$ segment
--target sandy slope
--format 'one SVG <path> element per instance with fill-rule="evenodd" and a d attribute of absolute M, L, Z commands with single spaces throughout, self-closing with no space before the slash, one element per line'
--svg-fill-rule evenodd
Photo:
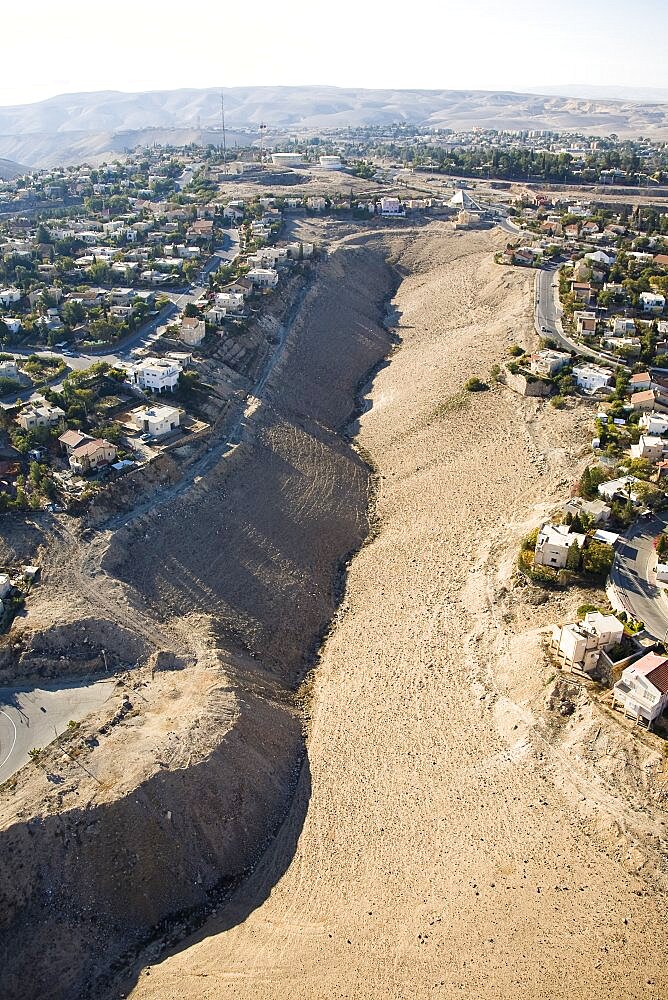
<path fill-rule="evenodd" d="M 668 996 L 665 910 L 658 871 L 631 863 L 629 850 L 609 832 L 650 820 L 630 815 L 604 780 L 586 776 L 539 715 L 548 672 L 534 635 L 516 636 L 543 623 L 547 614 L 502 589 L 517 539 L 537 505 L 566 487 L 575 463 L 573 427 L 586 417 L 544 409 L 500 389 L 459 402 L 462 383 L 472 373 L 484 375 L 510 342 L 528 336 L 528 276 L 492 265 L 489 234 L 444 235 L 445 227 L 435 225 L 399 253 L 401 265 L 412 271 L 396 295 L 403 345 L 373 383 L 372 407 L 362 419 L 359 439 L 378 467 L 377 534 L 352 562 L 346 598 L 314 679 L 309 747 L 312 794 L 294 859 L 266 901 L 246 915 L 289 849 L 290 829 L 222 922 L 209 924 L 191 946 L 142 973 L 132 996 L 138 998 L 386 998 L 656 998 Z"/>

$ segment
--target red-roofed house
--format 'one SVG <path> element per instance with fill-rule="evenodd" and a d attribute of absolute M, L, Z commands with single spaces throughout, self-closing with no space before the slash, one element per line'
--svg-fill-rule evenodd
<path fill-rule="evenodd" d="M 624 669 L 620 679 L 613 687 L 613 709 L 618 703 L 623 707 L 624 715 L 632 717 L 640 724 L 644 724 L 649 728 L 654 720 L 662 714 L 668 705 L 668 657 L 650 652 Z"/>

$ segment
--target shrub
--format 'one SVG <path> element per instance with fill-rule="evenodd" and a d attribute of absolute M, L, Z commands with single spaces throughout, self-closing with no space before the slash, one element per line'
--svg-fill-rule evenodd
<path fill-rule="evenodd" d="M 566 401 L 563 396 L 558 394 L 551 399 L 551 406 L 557 409 L 563 409 L 566 405 Z"/>
<path fill-rule="evenodd" d="M 464 387 L 467 392 L 479 392 L 487 390 L 490 387 L 480 379 L 476 377 L 472 377 L 466 382 Z"/>
<path fill-rule="evenodd" d="M 516 344 L 512 344 L 508 349 L 509 354 L 514 357 L 518 357 L 523 356 L 525 352 L 523 348 Z"/>

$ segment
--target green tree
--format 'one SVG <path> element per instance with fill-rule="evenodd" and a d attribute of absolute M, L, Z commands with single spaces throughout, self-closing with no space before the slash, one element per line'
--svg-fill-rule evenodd
<path fill-rule="evenodd" d="M 607 576 L 611 568 L 613 560 L 613 551 L 611 547 L 591 539 L 584 551 L 582 563 L 584 571 L 596 577 L 603 577 Z"/>

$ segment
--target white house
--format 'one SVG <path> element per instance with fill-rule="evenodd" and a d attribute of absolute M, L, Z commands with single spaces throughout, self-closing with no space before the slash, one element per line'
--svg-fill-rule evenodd
<path fill-rule="evenodd" d="M 244 304 L 244 296 L 242 292 L 233 292 L 221 292 L 216 294 L 214 302 L 215 307 L 223 309 L 225 313 L 239 313 L 243 312 Z"/>
<path fill-rule="evenodd" d="M 641 434 L 638 444 L 632 444 L 630 448 L 631 457 L 645 459 L 652 463 L 660 461 L 663 457 L 665 444 L 661 437 Z"/>
<path fill-rule="evenodd" d="M 632 319 L 620 317 L 616 317 L 613 322 L 613 332 L 615 336 L 634 336 L 636 332 L 635 321 Z"/>
<path fill-rule="evenodd" d="M 17 380 L 19 377 L 19 370 L 16 361 L 12 360 L 7 360 L 3 361 L 0 361 L 0 378 Z"/>
<path fill-rule="evenodd" d="M 656 412 L 648 412 L 641 415 L 639 422 L 639 426 L 650 435 L 663 435 L 668 434 L 668 415 Z"/>
<path fill-rule="evenodd" d="M 625 715 L 648 727 L 664 712 L 668 703 L 668 657 L 651 652 L 624 669 L 619 681 L 613 686 L 613 708 L 621 704 Z"/>
<path fill-rule="evenodd" d="M 270 268 L 260 268 L 256 267 L 251 269 L 247 274 L 248 279 L 257 287 L 267 289 L 274 288 L 278 282 L 278 272 Z"/>
<path fill-rule="evenodd" d="M 595 500 L 589 501 L 579 497 L 573 497 L 565 503 L 563 508 L 565 512 L 570 514 L 574 517 L 577 515 L 584 514 L 592 518 L 594 525 L 604 524 L 609 521 L 611 513 L 611 509 L 603 500 Z"/>
<path fill-rule="evenodd" d="M 20 317 L 3 316 L 5 317 L 0 317 L 11 334 L 16 335 L 20 330 L 22 325 Z"/>
<path fill-rule="evenodd" d="M 532 373 L 547 377 L 551 376 L 560 370 L 571 361 L 571 356 L 567 353 L 549 349 L 543 349 L 531 356 L 530 369 Z"/>
<path fill-rule="evenodd" d="M 648 292 L 642 292 L 639 296 L 639 304 L 643 312 L 657 315 L 661 313 L 665 306 L 665 297 L 660 294 Z"/>
<path fill-rule="evenodd" d="M 553 627 L 552 632 L 551 647 L 565 670 L 577 671 L 591 673 L 598 664 L 600 652 L 610 650 L 622 640 L 625 626 L 613 615 L 605 615 L 598 611 L 587 613 L 582 621 Z"/>
<path fill-rule="evenodd" d="M 566 566 L 569 549 L 576 544 L 581 548 L 585 545 L 586 535 L 571 531 L 569 525 L 554 525 L 547 522 L 539 531 L 535 548 L 534 563 L 538 565 L 544 565 L 559 569 Z"/>
<path fill-rule="evenodd" d="M 573 368 L 573 375 L 578 386 L 587 392 L 591 393 L 610 386 L 613 380 L 612 375 L 610 371 L 598 365 L 591 363 L 583 363 Z"/>
<path fill-rule="evenodd" d="M 380 200 L 380 211 L 383 216 L 400 217 L 405 216 L 405 211 L 399 198 L 393 197 L 382 197 Z"/>
<path fill-rule="evenodd" d="M 17 417 L 17 421 L 22 428 L 28 431 L 40 427 L 47 427 L 54 426 L 65 418 L 65 413 L 61 408 L 44 403 L 42 404 L 35 404 L 24 408 Z"/>
<path fill-rule="evenodd" d="M 180 364 L 174 361 L 153 357 L 149 357 L 131 367 L 129 374 L 131 382 L 145 389 L 151 389 L 159 392 L 172 391 L 177 387 L 180 374 L 182 370 Z"/>
<path fill-rule="evenodd" d="M 9 575 L 5 573 L 0 573 L 0 599 L 4 598 L 8 595 L 11 590 L 11 584 Z"/>
<path fill-rule="evenodd" d="M 641 483 L 641 480 L 631 475 L 629 475 L 600 484 L 597 489 L 599 494 L 609 500 L 613 500 L 616 498 L 637 501 L 637 496 L 634 491 L 635 485 Z"/>
<path fill-rule="evenodd" d="M 214 303 L 205 313 L 204 316 L 205 322 L 214 327 L 220 327 L 222 326 L 227 312 L 225 308 Z"/>
<path fill-rule="evenodd" d="M 7 307 L 16 303 L 19 302 L 22 296 L 21 290 L 15 287 L 7 287 L 7 288 L 0 290 L 0 304 Z"/>
<path fill-rule="evenodd" d="M 180 426 L 180 413 L 177 408 L 167 405 L 157 405 L 135 409 L 131 414 L 134 425 L 139 431 L 150 434 L 155 437 L 159 437 L 169 433 Z"/>
<path fill-rule="evenodd" d="M 307 208 L 313 211 L 324 211 L 326 207 L 326 199 L 321 196 L 312 196 L 307 199 Z"/>
<path fill-rule="evenodd" d="M 204 339 L 206 332 L 206 325 L 204 320 L 197 317 L 192 317 L 184 316 L 182 319 L 178 338 L 189 346 L 198 346 Z"/>

